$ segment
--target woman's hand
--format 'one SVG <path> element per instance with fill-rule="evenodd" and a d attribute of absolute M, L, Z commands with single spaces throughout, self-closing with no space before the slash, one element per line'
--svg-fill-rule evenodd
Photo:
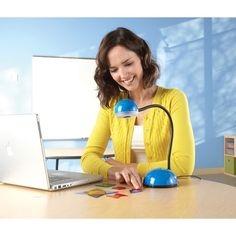
<path fill-rule="evenodd" d="M 105 161 L 113 166 L 108 170 L 108 178 L 110 179 L 114 179 L 120 183 L 125 182 L 129 185 L 133 186 L 136 189 L 142 188 L 142 182 L 137 170 L 137 164 L 131 163 L 133 164 L 124 164 L 120 162 L 119 162 L 112 159 Z"/>
<path fill-rule="evenodd" d="M 121 168 L 125 166 L 126 165 L 122 163 L 111 158 L 107 158 L 106 161 L 106 162 L 114 167 L 121 167 Z"/>

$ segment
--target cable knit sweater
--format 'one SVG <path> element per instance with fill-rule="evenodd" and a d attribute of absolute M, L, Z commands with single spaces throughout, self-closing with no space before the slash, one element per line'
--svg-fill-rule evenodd
<path fill-rule="evenodd" d="M 107 179 L 108 170 L 112 167 L 102 159 L 104 151 L 111 137 L 115 155 L 115 160 L 125 163 L 131 163 L 131 146 L 135 117 L 129 118 L 117 118 L 114 113 L 114 108 L 117 102 L 114 99 L 111 103 L 111 108 L 105 108 L 101 107 L 97 119 L 95 126 L 89 139 L 82 157 L 81 162 L 83 170 L 88 173 L 101 175 Z M 165 107 L 170 113 L 173 120 L 174 128 L 174 135 L 171 159 L 171 169 L 177 176 L 182 175 L 189 175 L 193 172 L 195 160 L 195 149 L 194 140 L 189 113 L 188 104 L 185 94 L 177 89 L 170 89 L 158 87 L 157 91 L 153 100 L 153 104 L 159 104 Z M 170 125 L 169 120 L 166 114 L 163 110 L 156 108 L 151 108 L 145 116 L 143 121 L 144 143 L 147 161 L 144 163 L 139 163 L 137 167 L 139 174 L 143 177 L 149 170 L 156 168 L 167 168 L 167 161 L 170 139 Z M 126 94 L 122 94 L 120 99 L 129 97 Z"/>

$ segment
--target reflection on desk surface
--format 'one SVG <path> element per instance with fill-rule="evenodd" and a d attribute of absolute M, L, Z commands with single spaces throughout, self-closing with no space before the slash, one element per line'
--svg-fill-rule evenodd
<path fill-rule="evenodd" d="M 99 188 L 92 184 L 54 192 L 50 192 L 26 188 L 7 185 L 0 185 L 0 217 L 15 217 L 64 218 L 236 218 L 236 188 L 231 186 L 215 182 L 190 178 L 179 179 L 179 186 L 172 188 L 144 188 L 142 192 L 134 194 L 129 194 L 129 189 L 122 190 L 118 191 L 129 196 L 117 199 L 105 196 L 97 198 L 90 197 L 86 195 L 78 194 L 78 192 L 87 191 L 94 188 Z M 111 190 L 111 188 L 98 187 L 107 190 Z"/>

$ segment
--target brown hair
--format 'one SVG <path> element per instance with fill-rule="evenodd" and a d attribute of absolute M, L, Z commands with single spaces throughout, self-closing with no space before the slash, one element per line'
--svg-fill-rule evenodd
<path fill-rule="evenodd" d="M 148 88 L 152 86 L 156 81 L 159 76 L 160 72 L 159 67 L 152 57 L 150 48 L 144 40 L 128 29 L 119 27 L 115 30 L 110 32 L 105 36 L 101 42 L 96 58 L 97 66 L 95 73 L 94 79 L 98 86 L 98 97 L 101 105 L 109 108 L 110 107 L 109 103 L 112 98 L 118 98 L 122 90 L 123 91 L 127 91 L 127 90 L 115 82 L 110 74 L 109 67 L 109 63 L 107 57 L 109 50 L 115 46 L 119 45 L 124 47 L 136 53 L 140 59 L 143 70 L 143 80 L 144 88 Z"/>

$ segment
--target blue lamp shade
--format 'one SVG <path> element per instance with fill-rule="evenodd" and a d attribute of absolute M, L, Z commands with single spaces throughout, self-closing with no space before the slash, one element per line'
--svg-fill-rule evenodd
<path fill-rule="evenodd" d="M 133 100 L 129 99 L 122 99 L 124 100 L 120 100 L 116 105 L 114 111 L 116 116 L 120 118 L 127 118 L 135 116 L 137 116 L 139 111 L 138 112 L 138 108 L 136 104 Z"/>
<path fill-rule="evenodd" d="M 145 175 L 143 182 L 144 185 L 150 187 L 160 187 L 164 188 L 169 187 L 173 187 L 177 186 L 178 182 L 176 175 L 170 170 L 168 169 L 164 169 L 158 168 L 152 170 Z"/>

